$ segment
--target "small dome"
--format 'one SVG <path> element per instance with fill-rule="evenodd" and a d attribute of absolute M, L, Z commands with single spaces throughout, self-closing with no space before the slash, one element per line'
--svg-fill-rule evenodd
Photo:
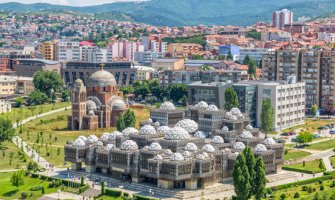
<path fill-rule="evenodd" d="M 84 85 L 83 81 L 81 79 L 77 79 L 75 82 L 75 86 L 79 86 L 79 87 Z"/>
<path fill-rule="evenodd" d="M 154 158 L 154 160 L 163 160 L 163 157 L 160 155 L 156 155 Z"/>
<path fill-rule="evenodd" d="M 115 140 L 117 136 L 122 136 L 123 134 L 121 132 L 117 131 L 113 131 L 109 136 L 109 140 L 115 141 L 113 140 Z"/>
<path fill-rule="evenodd" d="M 149 123 L 153 123 L 153 121 L 150 117 L 147 121 Z"/>
<path fill-rule="evenodd" d="M 160 144 L 158 143 L 152 143 L 149 148 L 151 151 L 157 151 L 162 150 L 162 148 Z"/>
<path fill-rule="evenodd" d="M 255 149 L 256 152 L 262 152 L 267 151 L 267 148 L 262 144 L 257 144 L 256 148 Z"/>
<path fill-rule="evenodd" d="M 73 143 L 74 146 L 85 146 L 85 141 L 79 138 L 77 138 Z"/>
<path fill-rule="evenodd" d="M 110 135 L 109 133 L 103 133 L 100 138 L 100 140 L 101 140 L 105 141 L 109 139 Z"/>
<path fill-rule="evenodd" d="M 184 149 L 187 151 L 197 151 L 198 150 L 197 146 L 193 143 L 187 143 Z"/>
<path fill-rule="evenodd" d="M 101 141 L 97 141 L 95 144 L 98 146 L 103 146 L 103 143 Z"/>
<path fill-rule="evenodd" d="M 202 152 L 202 153 L 205 157 L 209 157 L 210 156 L 206 153 L 208 152 Z"/>
<path fill-rule="evenodd" d="M 207 134 L 205 132 L 201 131 L 197 131 L 194 135 L 194 137 L 199 138 L 206 138 L 207 136 Z"/>
<path fill-rule="evenodd" d="M 218 106 L 213 105 L 209 105 L 207 109 L 205 110 L 208 111 L 215 112 L 220 110 L 216 107 Z"/>
<path fill-rule="evenodd" d="M 240 115 L 241 113 L 241 111 L 237 108 L 232 108 L 230 112 L 231 112 L 232 115 Z"/>
<path fill-rule="evenodd" d="M 132 127 L 129 127 L 125 129 L 122 131 L 122 134 L 127 135 L 125 136 L 132 134 L 137 134 L 140 132 L 138 130 Z"/>
<path fill-rule="evenodd" d="M 166 149 L 164 152 L 165 155 L 169 155 L 168 156 L 173 154 L 173 153 L 170 149 Z"/>
<path fill-rule="evenodd" d="M 141 127 L 140 131 L 140 135 L 151 135 L 156 134 L 156 131 L 154 127 L 150 125 L 146 125 L 142 127 Z"/>
<path fill-rule="evenodd" d="M 246 126 L 247 131 L 248 130 L 252 130 L 253 128 L 253 126 L 249 124 L 249 125 Z"/>
<path fill-rule="evenodd" d="M 157 120 L 156 122 L 154 122 L 153 126 L 158 127 L 160 126 L 160 124 Z"/>
<path fill-rule="evenodd" d="M 223 144 L 224 143 L 224 139 L 220 136 L 214 136 L 212 142 L 216 144 Z"/>
<path fill-rule="evenodd" d="M 112 110 L 117 111 L 123 111 L 127 109 L 127 106 L 123 100 L 120 100 L 118 99 L 112 102 Z"/>
<path fill-rule="evenodd" d="M 228 132 L 229 130 L 228 126 L 223 126 L 221 130 L 225 132 Z"/>
<path fill-rule="evenodd" d="M 106 148 L 109 152 L 110 150 L 115 148 L 115 145 L 111 144 L 107 144 L 106 147 Z"/>
<path fill-rule="evenodd" d="M 88 138 L 84 136 L 80 136 L 76 139 L 83 139 L 81 140 L 86 141 L 87 139 Z"/>
<path fill-rule="evenodd" d="M 98 141 L 98 140 L 97 136 L 93 135 L 90 135 L 87 139 L 87 141 L 86 142 L 90 144 L 91 144 Z"/>
<path fill-rule="evenodd" d="M 93 110 L 89 110 L 88 115 L 91 116 L 95 116 L 95 114 Z"/>
<path fill-rule="evenodd" d="M 87 86 L 96 87 L 104 87 L 113 86 L 117 86 L 117 84 L 115 78 L 113 74 L 107 71 L 101 70 L 99 70 L 91 75 L 88 79 Z"/>
<path fill-rule="evenodd" d="M 178 127 L 173 127 L 175 128 L 171 128 L 165 135 L 164 138 L 168 140 L 183 140 L 190 139 L 190 135 L 189 134 L 185 129 Z"/>
<path fill-rule="evenodd" d="M 87 100 L 86 103 L 87 110 L 91 110 L 95 111 L 97 108 L 97 107 L 96 103 L 92 100 Z"/>
<path fill-rule="evenodd" d="M 199 103 L 195 105 L 195 107 L 205 109 L 203 108 L 208 108 L 208 104 L 206 102 L 202 101 L 199 102 Z"/>
<path fill-rule="evenodd" d="M 184 160 L 184 156 L 183 158 L 182 154 L 178 153 L 174 153 L 170 158 L 171 161 L 180 161 Z"/>
<path fill-rule="evenodd" d="M 266 138 L 263 143 L 266 145 L 272 145 L 276 144 L 276 141 L 272 138 L 268 137 L 270 138 Z"/>
<path fill-rule="evenodd" d="M 169 102 L 165 102 L 163 103 L 162 103 L 159 109 L 160 110 L 165 110 L 163 111 L 170 110 L 175 110 L 175 107 L 173 103 Z"/>
<path fill-rule="evenodd" d="M 175 127 L 179 127 L 183 128 L 187 131 L 189 132 L 187 133 L 194 133 L 198 128 L 198 124 L 194 121 L 190 119 L 186 119 L 179 121 L 175 126 Z"/>
<path fill-rule="evenodd" d="M 191 152 L 187 151 L 184 151 L 182 155 L 185 157 L 189 157 L 192 156 Z"/>
<path fill-rule="evenodd" d="M 239 150 L 244 150 L 245 148 L 245 147 L 244 143 L 240 142 L 236 142 L 233 146 L 234 149 Z"/>
<path fill-rule="evenodd" d="M 205 160 L 206 158 L 206 156 L 202 154 L 197 154 L 196 157 L 196 159 L 201 160 Z"/>
<path fill-rule="evenodd" d="M 204 151 L 208 153 L 211 153 L 215 152 L 215 148 L 211 145 L 210 144 L 206 144 L 202 149 Z"/>
<path fill-rule="evenodd" d="M 170 127 L 166 126 L 162 126 L 157 128 L 157 133 L 160 134 L 165 135 L 170 129 Z"/>
<path fill-rule="evenodd" d="M 121 149 L 124 150 L 137 150 L 138 148 L 138 146 L 136 142 L 132 140 L 127 140 L 121 144 Z"/>
<path fill-rule="evenodd" d="M 243 131 L 241 135 L 240 136 L 241 138 L 248 139 L 253 138 L 253 137 L 251 133 L 252 132 L 247 131 Z"/>

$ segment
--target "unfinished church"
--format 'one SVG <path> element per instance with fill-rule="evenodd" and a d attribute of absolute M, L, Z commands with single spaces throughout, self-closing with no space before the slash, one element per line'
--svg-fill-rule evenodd
<path fill-rule="evenodd" d="M 141 123 L 140 131 L 133 128 L 128 128 L 120 132 L 105 133 L 99 138 L 93 135 L 88 137 L 80 136 L 73 142 L 68 142 L 65 148 L 65 161 L 70 162 L 73 170 L 81 170 L 84 162 L 86 172 L 101 172 L 115 178 L 125 176 L 134 182 L 150 182 L 161 188 L 168 189 L 175 188 L 196 189 L 212 183 L 219 182 L 224 178 L 231 176 L 234 164 L 238 154 L 248 146 L 252 148 L 255 155 L 263 158 L 265 164 L 266 172 L 276 172 L 283 163 L 284 145 L 277 142 L 272 138 L 261 138 L 259 130 L 249 125 L 249 120 L 235 107 L 229 112 L 219 109 L 216 106 L 201 102 L 194 106 L 190 106 L 185 110 L 176 109 L 172 103 L 166 102 L 157 109 L 153 109 L 150 114 L 151 118 Z"/>

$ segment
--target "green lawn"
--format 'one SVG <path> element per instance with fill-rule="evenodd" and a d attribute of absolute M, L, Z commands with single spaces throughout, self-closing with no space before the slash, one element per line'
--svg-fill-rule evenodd
<path fill-rule="evenodd" d="M 40 198 L 42 195 L 41 191 L 32 191 L 28 190 L 32 187 L 37 186 L 44 186 L 45 188 L 45 194 L 58 192 L 57 191 L 62 187 L 54 188 L 48 188 L 48 186 L 50 182 L 38 179 L 39 178 L 31 178 L 27 175 L 24 179 L 24 185 L 19 187 L 19 190 L 17 191 L 15 186 L 12 186 L 10 179 L 13 173 L 9 173 L 0 173 L 0 199 L 9 200 L 15 199 L 19 199 L 21 195 L 22 192 L 27 192 L 28 194 L 28 198 L 26 199 L 33 200 Z M 30 193 L 31 194 L 33 195 L 29 197 Z M 67 189 L 66 186 L 65 189 Z"/>
<path fill-rule="evenodd" d="M 27 118 L 40 113 L 44 113 L 49 111 L 58 109 L 70 106 L 70 103 L 68 102 L 58 102 L 60 103 L 51 104 L 47 104 L 35 106 L 30 106 L 19 108 L 12 108 L 11 112 L 7 113 L 1 113 L 1 117 L 8 118 L 9 119 L 14 123 L 18 120 L 26 119 Z"/>
<path fill-rule="evenodd" d="M 304 147 L 307 149 L 316 150 L 325 151 L 323 150 L 333 149 L 335 146 L 335 139 L 333 140 L 329 140 L 313 144 L 309 145 L 310 146 Z"/>
<path fill-rule="evenodd" d="M 308 152 L 297 150 L 291 149 L 287 151 L 289 152 L 288 153 L 284 155 L 284 160 L 297 159 L 308 156 L 309 155 L 311 154 Z"/>
<path fill-rule="evenodd" d="M 307 161 L 305 162 L 305 166 L 303 166 L 303 163 L 301 163 L 290 165 L 286 165 L 282 167 L 283 169 L 288 170 L 301 172 L 308 173 L 316 173 L 325 171 L 325 169 L 320 169 L 319 166 L 319 160 L 315 160 L 311 161 Z M 322 159 L 321 161 L 323 162 Z"/>
<path fill-rule="evenodd" d="M 297 129 L 302 128 L 310 130 L 311 132 L 315 132 L 318 131 L 317 127 L 328 125 L 326 124 L 334 123 L 335 121 L 335 120 L 331 119 L 327 120 L 326 119 L 318 120 L 310 119 L 306 119 L 304 124 L 299 125 L 280 131 L 283 132 L 288 132 L 293 131 Z"/>
<path fill-rule="evenodd" d="M 29 158 L 26 157 L 26 161 L 25 163 L 22 156 L 21 158 L 23 159 L 20 159 L 18 152 L 19 149 L 11 142 L 4 142 L 0 144 L 0 170 L 9 170 L 17 168 L 22 168 L 22 167 L 27 165 L 29 161 Z M 11 164 L 10 163 L 11 158 L 10 157 L 11 154 L 13 154 L 13 156 Z"/>
<path fill-rule="evenodd" d="M 329 159 L 332 165 L 335 166 L 335 156 L 331 156 L 330 158 L 329 156 Z"/>

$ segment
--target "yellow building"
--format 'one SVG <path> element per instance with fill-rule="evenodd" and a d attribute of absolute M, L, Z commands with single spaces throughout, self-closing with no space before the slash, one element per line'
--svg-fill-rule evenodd
<path fill-rule="evenodd" d="M 29 95 L 32 91 L 33 93 L 34 89 L 33 78 L 31 77 L 17 77 L 17 86 L 16 91 L 18 94 L 22 94 Z"/>
<path fill-rule="evenodd" d="M 185 63 L 184 59 L 156 59 L 152 61 L 151 66 L 153 68 L 160 71 L 163 70 L 179 70 L 184 69 L 185 65 Z"/>
<path fill-rule="evenodd" d="M 44 59 L 49 60 L 54 60 L 55 58 L 55 42 L 53 41 L 42 42 L 40 49 L 41 47 L 41 54 L 43 55 Z"/>
<path fill-rule="evenodd" d="M 186 58 L 191 56 L 192 55 L 198 55 L 202 54 L 203 47 L 201 45 L 193 43 L 172 43 L 174 44 L 169 44 L 167 48 L 167 52 L 174 58 Z"/>
<path fill-rule="evenodd" d="M 10 95 L 15 93 L 16 92 L 17 82 L 15 78 L 6 76 L 0 76 L 0 95 Z"/>
<path fill-rule="evenodd" d="M 20 94 L 29 95 L 34 89 L 33 78 L 31 77 L 26 77 L 6 76 L 0 76 L 0 95 L 5 95 Z"/>

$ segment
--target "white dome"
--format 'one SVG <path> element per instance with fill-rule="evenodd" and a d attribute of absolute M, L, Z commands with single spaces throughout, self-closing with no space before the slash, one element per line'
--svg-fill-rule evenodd
<path fill-rule="evenodd" d="M 146 125 L 142 127 L 141 127 L 140 131 L 140 135 L 151 135 L 156 134 L 156 131 L 154 127 L 150 125 Z"/>
<path fill-rule="evenodd" d="M 184 156 L 183 158 L 182 154 L 178 153 L 174 153 L 170 158 L 171 161 L 180 161 L 184 160 Z"/>
<path fill-rule="evenodd" d="M 224 139 L 220 136 L 214 136 L 212 142 L 216 144 L 223 144 L 224 143 Z"/>
<path fill-rule="evenodd" d="M 93 135 L 90 135 L 87 139 L 87 141 L 85 142 L 91 143 L 91 144 L 98 141 L 98 140 L 97 136 Z"/>
<path fill-rule="evenodd" d="M 206 144 L 202 149 L 204 151 L 208 153 L 211 153 L 215 152 L 215 148 L 211 145 L 210 144 Z"/>
<path fill-rule="evenodd" d="M 77 138 L 73 143 L 73 145 L 78 146 L 85 146 L 85 141 L 79 138 Z"/>
<path fill-rule="evenodd" d="M 121 149 L 124 150 L 137 150 L 138 148 L 138 146 L 136 142 L 132 140 L 127 140 L 121 144 Z"/>
<path fill-rule="evenodd" d="M 101 141 L 97 141 L 96 144 L 98 146 L 103 146 L 103 143 Z"/>
<path fill-rule="evenodd" d="M 238 117 L 242 119 L 246 118 L 245 117 L 243 114 L 239 114 Z"/>
<path fill-rule="evenodd" d="M 87 100 L 86 103 L 87 110 L 91 110 L 94 111 L 98 108 L 97 107 L 96 103 L 92 100 Z"/>
<path fill-rule="evenodd" d="M 253 126 L 249 124 L 249 125 L 246 126 L 247 131 L 248 130 L 252 130 L 253 128 Z"/>
<path fill-rule="evenodd" d="M 109 135 L 111 134 L 107 133 L 103 133 L 100 138 L 100 140 L 108 140 L 109 139 Z"/>
<path fill-rule="evenodd" d="M 115 146 L 114 144 L 107 144 L 106 147 L 107 150 L 110 150 L 116 147 Z"/>
<path fill-rule="evenodd" d="M 153 121 L 150 117 L 147 121 L 149 123 L 153 123 Z"/>
<path fill-rule="evenodd" d="M 189 132 L 187 133 L 192 133 L 196 131 L 198 128 L 198 124 L 194 121 L 190 119 L 186 119 L 179 121 L 175 126 L 175 127 L 179 127 L 183 128 L 187 131 Z"/>
<path fill-rule="evenodd" d="M 156 155 L 154 158 L 154 160 L 163 160 L 163 157 L 160 155 Z"/>
<path fill-rule="evenodd" d="M 208 104 L 206 102 L 202 101 L 199 102 L 199 103 L 195 105 L 195 107 L 200 108 L 208 108 Z"/>
<path fill-rule="evenodd" d="M 159 109 L 160 110 L 175 110 L 175 107 L 173 103 L 169 102 L 166 102 L 162 103 Z"/>
<path fill-rule="evenodd" d="M 228 126 L 223 126 L 221 130 L 225 132 L 228 132 L 229 130 Z"/>
<path fill-rule="evenodd" d="M 252 132 L 247 131 L 243 131 L 241 135 L 240 136 L 240 137 L 245 139 L 249 139 L 253 137 L 251 133 Z"/>
<path fill-rule="evenodd" d="M 153 124 L 153 125 L 157 127 L 161 125 L 160 124 L 158 121 Z"/>
<path fill-rule="evenodd" d="M 201 138 L 206 138 L 207 136 L 207 134 L 205 132 L 201 131 L 197 131 L 194 135 L 194 137 Z"/>
<path fill-rule="evenodd" d="M 149 148 L 151 151 L 157 151 L 162 150 L 162 148 L 160 144 L 158 143 L 152 143 Z"/>
<path fill-rule="evenodd" d="M 236 121 L 238 118 L 236 116 L 232 116 L 228 119 Z"/>
<path fill-rule="evenodd" d="M 270 138 L 266 138 L 263 143 L 266 145 L 272 145 L 276 144 L 276 141 L 272 138 L 268 137 Z"/>
<path fill-rule="evenodd" d="M 262 152 L 267 151 L 267 148 L 262 144 L 257 144 L 256 148 L 255 149 L 256 152 Z"/>
<path fill-rule="evenodd" d="M 112 141 L 116 139 L 117 136 L 122 136 L 123 134 L 121 132 L 117 131 L 113 131 L 109 136 L 109 140 L 113 140 Z"/>
<path fill-rule="evenodd" d="M 132 127 L 129 127 L 125 129 L 122 131 L 122 135 L 123 134 L 127 136 L 131 134 L 137 134 L 140 132 L 138 130 Z"/>
<path fill-rule="evenodd" d="M 231 112 L 232 115 L 240 115 L 241 113 L 241 111 L 237 108 L 232 108 L 230 112 Z"/>
<path fill-rule="evenodd" d="M 187 151 L 197 151 L 198 150 L 197 146 L 193 143 L 187 143 L 184 149 Z"/>
<path fill-rule="evenodd" d="M 91 116 L 95 116 L 95 114 L 93 110 L 89 110 L 88 115 Z"/>
<path fill-rule="evenodd" d="M 192 155 L 191 152 L 187 151 L 184 151 L 182 155 L 185 157 L 190 157 Z"/>
<path fill-rule="evenodd" d="M 81 140 L 86 141 L 87 139 L 88 138 L 84 136 L 80 136 L 76 139 L 83 139 Z"/>
<path fill-rule="evenodd" d="M 210 156 L 208 155 L 207 152 L 202 152 L 202 154 L 206 157 Z"/>
<path fill-rule="evenodd" d="M 217 111 L 220 110 L 216 107 L 218 106 L 213 105 L 209 105 L 207 109 L 205 110 L 208 111 L 213 111 L 211 112 L 215 111 Z"/>
<path fill-rule="evenodd" d="M 244 150 L 245 148 L 245 147 L 244 143 L 240 142 L 236 142 L 233 146 L 234 149 L 239 150 Z"/>
<path fill-rule="evenodd" d="M 171 128 L 165 135 L 164 138 L 168 140 L 183 140 L 190 139 L 190 135 L 185 129 L 178 127 L 173 127 L 175 128 Z"/>
<path fill-rule="evenodd" d="M 174 153 L 169 149 L 168 149 L 164 151 L 164 154 L 167 155 L 172 155 Z"/>
<path fill-rule="evenodd" d="M 205 160 L 206 158 L 206 156 L 202 154 L 197 154 L 196 157 L 196 159 L 201 160 Z"/>
<path fill-rule="evenodd" d="M 158 134 L 162 134 L 165 135 L 170 129 L 170 127 L 166 126 L 162 126 L 157 128 L 157 132 Z"/>

